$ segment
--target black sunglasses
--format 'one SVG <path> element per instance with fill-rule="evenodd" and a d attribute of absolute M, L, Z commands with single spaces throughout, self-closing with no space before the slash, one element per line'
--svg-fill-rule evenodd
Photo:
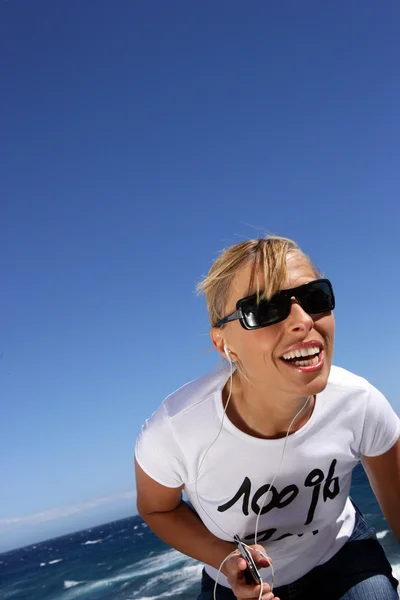
<path fill-rule="evenodd" d="M 295 298 L 302 308 L 308 314 L 319 314 L 329 312 L 335 308 L 335 299 L 332 285 L 328 279 L 319 279 L 294 288 L 277 292 L 270 300 L 261 299 L 255 293 L 239 300 L 236 305 L 236 311 L 218 321 L 215 327 L 219 327 L 231 321 L 239 320 L 243 328 L 250 330 L 266 327 L 275 324 L 284 320 L 289 316 L 291 308 L 291 299 Z"/>

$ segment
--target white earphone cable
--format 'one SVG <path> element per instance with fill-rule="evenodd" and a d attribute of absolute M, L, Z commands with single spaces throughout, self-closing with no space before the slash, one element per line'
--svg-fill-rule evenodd
<path fill-rule="evenodd" d="M 198 478 L 205 459 L 211 449 L 218 439 L 222 431 L 225 416 L 232 393 L 233 379 L 233 365 L 229 351 L 225 346 L 225 353 L 228 359 L 230 367 L 230 382 L 228 398 L 224 408 L 221 424 L 217 435 L 210 445 L 207 449 L 200 462 L 197 472 L 195 482 L 195 489 L 196 499 L 200 507 L 207 516 L 222 533 L 232 539 L 232 535 L 223 530 L 206 511 L 200 501 L 197 488 Z M 276 479 L 280 472 L 284 457 L 287 442 L 290 431 L 293 424 L 296 419 L 304 409 L 312 396 L 308 396 L 302 407 L 292 420 L 287 431 L 280 461 L 277 471 L 264 497 L 264 501 L 257 515 L 255 530 L 255 544 L 257 544 L 257 540 L 259 521 L 261 513 L 265 505 L 267 497 Z M 273 591 L 274 583 L 274 568 L 267 555 L 261 551 L 250 547 L 242 542 L 247 549 L 257 552 L 267 560 L 271 569 L 271 591 Z M 221 571 L 223 566 L 230 556 L 238 552 L 235 550 L 227 555 L 220 565 L 214 587 L 214 600 L 216 600 L 216 592 Z M 260 594 L 258 600 L 261 600 L 263 592 L 263 583 L 261 579 Z"/>
<path fill-rule="evenodd" d="M 265 495 L 263 503 L 258 513 L 256 521 L 255 532 L 255 544 L 257 544 L 257 540 L 259 520 L 262 511 L 265 505 L 267 497 L 276 479 L 280 472 L 284 457 L 287 442 L 290 431 L 293 424 L 296 419 L 304 409 L 312 396 L 308 396 L 305 402 L 302 407 L 297 413 L 290 423 L 288 430 L 286 434 L 284 444 L 280 461 L 277 472 L 276 473 Z"/>
<path fill-rule="evenodd" d="M 227 401 L 225 405 L 221 422 L 220 428 L 215 438 L 207 449 L 199 465 L 197 472 L 195 483 L 195 490 L 196 498 L 198 503 L 201 508 L 212 522 L 217 526 L 220 531 L 230 538 L 232 538 L 232 535 L 223 530 L 212 518 L 207 512 L 202 505 L 199 498 L 197 486 L 198 482 L 198 478 L 203 464 L 209 452 L 212 447 L 216 442 L 220 435 L 223 428 L 223 424 L 226 412 L 232 393 L 232 389 L 233 367 L 231 359 L 230 362 L 230 386 Z"/>

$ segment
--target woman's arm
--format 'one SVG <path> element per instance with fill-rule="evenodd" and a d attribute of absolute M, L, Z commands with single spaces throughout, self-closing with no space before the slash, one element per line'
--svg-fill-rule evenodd
<path fill-rule="evenodd" d="M 137 496 L 137 506 L 139 514 L 157 536 L 171 546 L 183 553 L 218 569 L 224 558 L 236 548 L 234 544 L 222 540 L 211 534 L 194 511 L 182 499 L 182 488 L 168 488 L 158 483 L 148 476 L 135 461 Z"/>
<path fill-rule="evenodd" d="M 249 585 L 245 582 L 244 571 L 247 565 L 237 550 L 235 544 L 219 539 L 208 530 L 197 515 L 182 499 L 182 487 L 176 488 L 168 488 L 156 482 L 144 472 L 135 460 L 137 495 L 137 506 L 139 514 L 155 534 L 169 545 L 182 553 L 218 569 L 223 561 L 232 551 L 236 551 L 236 555 L 231 557 L 225 564 L 222 571 L 227 577 L 234 593 L 238 599 L 255 599 L 259 597 L 260 586 Z M 258 567 L 263 568 L 269 566 L 268 562 L 257 553 L 253 553 L 253 557 Z M 270 586 L 264 582 L 262 600 L 269 600 Z M 255 546 L 260 550 L 265 551 L 261 546 Z"/>
<path fill-rule="evenodd" d="M 400 437 L 389 451 L 379 456 L 373 457 L 362 456 L 362 462 L 373 490 L 383 513 L 396 538 L 400 541 Z"/>

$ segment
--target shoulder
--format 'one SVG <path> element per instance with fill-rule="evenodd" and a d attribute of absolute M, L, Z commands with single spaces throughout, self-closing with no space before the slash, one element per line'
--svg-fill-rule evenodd
<path fill-rule="evenodd" d="M 225 384 L 228 376 L 226 369 L 219 369 L 187 383 L 166 397 L 161 406 L 166 416 L 170 419 L 174 419 L 181 416 L 186 413 L 190 413 L 195 412 L 198 407 L 221 391 Z"/>
<path fill-rule="evenodd" d="M 363 395 L 369 393 L 372 387 L 368 380 L 349 371 L 339 366 L 332 365 L 327 386 L 327 391 L 335 391 L 350 394 L 359 394 Z"/>
<path fill-rule="evenodd" d="M 142 426 L 141 437 L 150 435 L 154 438 L 179 437 L 182 432 L 193 432 L 206 421 L 209 422 L 213 408 L 216 404 L 215 399 L 216 395 L 223 387 L 229 374 L 222 369 L 207 374 L 187 383 L 168 396 L 164 400 Z"/>
<path fill-rule="evenodd" d="M 198 450 L 198 433 L 204 442 L 208 439 L 202 433 L 213 431 L 212 426 L 218 420 L 216 399 L 219 391 L 223 388 L 229 375 L 226 370 L 222 369 L 208 374 L 186 384 L 168 396 L 144 424 L 136 441 L 135 454 L 138 463 L 145 472 L 158 482 L 169 487 L 178 487 L 192 476 L 190 469 L 191 459 L 193 455 L 193 447 Z"/>
<path fill-rule="evenodd" d="M 180 429 L 187 430 L 192 423 L 197 424 L 204 419 L 208 419 L 213 408 L 216 404 L 215 400 L 216 396 L 223 388 L 229 375 L 225 369 L 219 369 L 206 374 L 196 379 L 185 384 L 167 396 L 149 418 L 145 422 L 142 428 L 142 432 L 152 430 L 154 434 L 161 434 L 167 430 L 177 433 Z"/>
<path fill-rule="evenodd" d="M 321 401 L 320 408 L 321 414 L 325 415 L 328 419 L 355 427 L 358 422 L 361 427 L 368 406 L 370 401 L 372 386 L 366 379 L 338 366 L 332 366 L 326 387 L 320 394 Z"/>
<path fill-rule="evenodd" d="M 366 379 L 355 374 L 340 367 L 332 366 L 327 386 L 323 393 L 325 397 L 328 397 L 332 406 L 332 410 L 339 410 L 344 407 L 347 416 L 355 421 L 362 421 L 364 427 L 370 423 L 371 429 L 376 429 L 379 423 L 386 424 L 391 422 L 397 424 L 399 419 L 390 403 L 383 393 Z"/>

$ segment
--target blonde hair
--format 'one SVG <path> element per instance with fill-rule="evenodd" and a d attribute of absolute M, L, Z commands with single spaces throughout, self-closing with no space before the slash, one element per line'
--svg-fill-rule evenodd
<path fill-rule="evenodd" d="M 241 268 L 251 260 L 252 266 L 248 289 L 250 294 L 253 287 L 256 274 L 262 269 L 264 278 L 262 290 L 257 277 L 257 293 L 260 298 L 270 299 L 284 284 L 287 274 L 286 262 L 288 254 L 293 252 L 300 253 L 307 261 L 318 277 L 318 271 L 308 257 L 293 240 L 283 237 L 270 235 L 263 238 L 257 238 L 238 243 L 224 250 L 215 261 L 204 279 L 196 285 L 198 294 L 205 294 L 207 307 L 211 326 L 215 326 L 221 318 L 225 317 L 225 309 L 228 299 L 232 281 Z"/>

